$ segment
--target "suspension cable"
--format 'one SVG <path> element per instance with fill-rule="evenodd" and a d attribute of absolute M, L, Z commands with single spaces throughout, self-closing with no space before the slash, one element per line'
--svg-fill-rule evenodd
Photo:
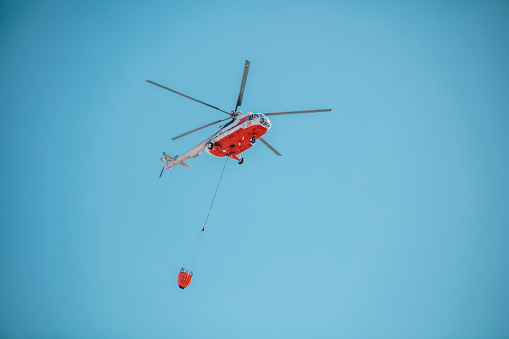
<path fill-rule="evenodd" d="M 183 267 L 185 267 L 189 268 L 192 272 L 195 267 L 196 261 L 203 237 L 204 232 L 200 232 L 198 236 L 195 241 L 193 246 L 184 263 Z"/>
<path fill-rule="evenodd" d="M 216 197 L 221 181 L 226 167 L 227 161 L 228 163 L 229 156 L 227 156 L 226 159 L 225 164 L 222 171 L 217 188 L 216 189 L 212 202 L 210 207 L 203 227 L 201 231 L 202 232 L 204 232 L 210 213 Z"/>

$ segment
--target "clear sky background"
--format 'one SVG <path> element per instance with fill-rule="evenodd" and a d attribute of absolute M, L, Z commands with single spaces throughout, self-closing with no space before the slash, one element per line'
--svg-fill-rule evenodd
<path fill-rule="evenodd" d="M 334 1 L 137 2 L 61 1 L 1 1 L 0 10 L 0 338 L 509 338 L 509 315 L 509 3 L 505 1 L 338 2 Z M 332 113 L 271 117 L 273 125 L 265 139 L 284 155 L 279 158 L 260 143 L 243 154 L 245 163 L 229 162 L 206 230 L 193 283 L 184 292 L 177 287 L 177 274 L 202 226 L 225 160 L 204 154 L 160 178 L 162 152 L 181 154 L 217 130 L 215 126 L 173 142 L 170 137 L 222 118 L 224 114 L 146 83 L 147 78 L 229 111 L 235 107 L 245 59 L 252 61 L 241 110 L 259 112 L 332 108 Z"/>

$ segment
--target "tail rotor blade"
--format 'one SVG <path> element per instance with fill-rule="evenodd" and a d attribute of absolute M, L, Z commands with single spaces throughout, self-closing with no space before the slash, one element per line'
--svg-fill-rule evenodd
<path fill-rule="evenodd" d="M 182 96 L 197 102 L 202 104 L 220 111 L 229 115 L 231 114 L 219 108 L 206 103 L 191 97 L 184 94 L 176 91 L 164 86 L 154 82 L 150 80 L 145 80 L 148 82 L 152 84 L 167 90 L 174 93 Z"/>
<path fill-rule="evenodd" d="M 321 109 L 317 110 L 313 110 L 295 111 L 280 112 L 266 113 L 262 113 L 267 116 L 276 115 L 298 114 L 305 113 L 313 113 L 324 112 L 328 112 L 332 110 L 330 109 Z"/>
<path fill-rule="evenodd" d="M 257 139 L 261 141 L 262 141 L 263 145 L 264 144 L 272 151 L 273 151 L 276 155 L 281 156 L 283 155 L 281 154 L 272 146 L 265 140 L 261 137 L 259 138 Z"/>
<path fill-rule="evenodd" d="M 244 92 L 248 74 L 249 71 L 250 61 L 246 60 L 240 88 L 238 98 L 236 105 L 235 112 L 237 112 L 238 107 L 240 107 L 241 106 Z"/>

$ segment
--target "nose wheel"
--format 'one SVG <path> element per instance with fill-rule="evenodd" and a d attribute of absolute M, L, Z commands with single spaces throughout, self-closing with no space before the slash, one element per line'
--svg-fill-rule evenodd
<path fill-rule="evenodd" d="M 240 158 L 238 162 L 239 165 L 243 164 L 244 160 L 244 158 Z"/>

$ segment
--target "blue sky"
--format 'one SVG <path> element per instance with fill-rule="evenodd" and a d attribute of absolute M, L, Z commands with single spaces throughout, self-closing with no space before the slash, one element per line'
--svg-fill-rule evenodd
<path fill-rule="evenodd" d="M 509 5 L 501 1 L 467 2 L 241 2 L 135 2 L 1 1 L 0 6 L 0 337 L 10 338 L 220 338 L 505 338 L 509 336 L 509 213 L 508 209 Z M 234 107 L 246 58 L 252 62 L 241 110 L 256 112 L 333 108 L 329 114 L 272 117 L 273 128 L 264 138 L 284 155 L 278 158 L 260 143 L 245 153 L 243 166 L 229 161 L 205 234 L 193 283 L 184 292 L 177 287 L 177 275 L 205 219 L 224 161 L 205 154 L 159 179 L 161 153 L 181 154 L 216 130 L 215 126 L 173 142 L 171 137 L 224 117 L 221 113 L 146 83 L 147 78 L 229 111 Z"/>

